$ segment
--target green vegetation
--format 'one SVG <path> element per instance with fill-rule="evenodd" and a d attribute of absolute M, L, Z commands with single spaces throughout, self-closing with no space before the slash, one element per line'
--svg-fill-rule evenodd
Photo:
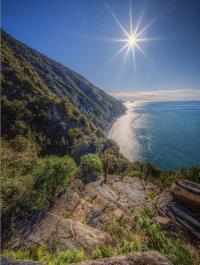
<path fill-rule="evenodd" d="M 37 197 L 39 194 L 39 199 L 36 199 L 34 207 L 41 209 L 45 209 L 47 206 L 52 204 L 60 193 L 65 190 L 67 186 L 70 182 L 76 169 L 76 165 L 74 161 L 71 157 L 67 156 L 60 157 L 54 156 L 48 156 L 38 161 L 32 172 L 34 180 L 33 195 L 37 194 Z"/>
<path fill-rule="evenodd" d="M 175 182 L 180 179 L 185 179 L 199 183 L 200 183 L 200 166 L 193 166 L 189 168 L 187 168 L 184 166 L 180 168 L 181 169 L 176 172 L 163 170 L 155 165 L 151 163 L 146 163 L 148 164 L 142 163 L 137 161 L 130 166 L 129 167 L 127 171 L 127 175 L 139 177 L 142 181 L 142 178 L 145 182 L 148 181 L 154 184 L 159 186 L 162 190 L 166 188 L 167 187 L 171 186 L 172 183 Z M 145 189 L 145 184 L 144 187 Z"/>
<path fill-rule="evenodd" d="M 116 158 L 112 149 L 108 149 L 103 153 L 102 158 L 103 163 L 104 179 L 104 183 L 107 183 L 107 181 L 109 170 L 112 170 L 115 162 Z"/>
<path fill-rule="evenodd" d="M 94 250 L 93 251 L 91 257 L 91 259 L 97 259 L 101 258 L 110 257 L 114 255 L 114 250 L 110 247 L 103 246 L 99 246 Z"/>
<path fill-rule="evenodd" d="M 189 264 L 194 265 L 198 265 L 200 261 L 200 257 L 199 255 L 195 253 L 195 254 L 189 249 L 183 239 L 176 239 L 170 238 L 170 235 L 163 231 L 159 225 L 153 222 L 151 218 L 154 216 L 154 210 L 150 208 L 146 207 L 140 212 L 140 213 L 137 217 L 137 223 L 138 227 L 144 234 L 148 239 L 146 243 L 148 249 L 157 250 L 170 259 L 174 265 L 187 265 Z"/>
<path fill-rule="evenodd" d="M 80 170 L 81 177 L 85 183 L 87 183 L 93 180 L 95 180 L 96 177 L 102 173 L 102 163 L 98 155 L 92 154 L 88 154 L 81 157 Z"/>
<path fill-rule="evenodd" d="M 154 200 L 155 198 L 158 194 L 159 193 L 155 191 L 151 191 L 148 193 L 148 197 L 150 200 Z"/>
<path fill-rule="evenodd" d="M 38 150 L 37 145 L 23 137 L 19 136 L 9 142 L 2 140 L 2 159 L 1 182 L 1 200 L 2 222 L 2 234 L 2 238 L 7 238 L 12 234 L 16 232 L 15 224 L 23 221 L 35 211 L 40 209 L 44 210 L 49 208 L 58 196 L 60 194 L 64 191 L 69 183 L 72 179 L 76 170 L 76 164 L 72 158 L 68 156 L 59 157 L 55 156 L 47 156 L 43 158 L 39 158 L 37 154 Z"/>
<path fill-rule="evenodd" d="M 11 257 L 15 259 L 26 260 L 24 259 L 29 259 L 41 262 L 43 262 L 48 265 L 61 265 L 79 262 L 83 261 L 88 259 L 87 258 L 86 253 L 81 249 L 77 251 L 68 250 L 60 252 L 58 256 L 54 253 L 50 253 L 45 247 L 38 246 L 39 247 L 33 247 L 21 249 L 15 251 L 9 250 L 4 250 L 3 255 Z"/>

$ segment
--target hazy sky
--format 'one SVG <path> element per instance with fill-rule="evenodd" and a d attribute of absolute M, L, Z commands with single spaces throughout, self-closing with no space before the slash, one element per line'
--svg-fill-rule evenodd
<path fill-rule="evenodd" d="M 143 37 L 157 39 L 150 42 L 141 43 L 145 56 L 137 49 L 136 54 L 136 71 L 134 68 L 131 53 L 129 54 L 123 68 L 125 51 L 114 58 L 114 54 L 122 47 L 123 43 L 110 40 L 126 37 L 109 12 L 107 5 L 117 17 L 125 28 L 129 31 L 129 1 L 121 0 L 2 0 L 2 28 L 16 38 L 48 56 L 60 62 L 83 75 L 94 84 L 108 92 L 117 92 L 131 93 L 137 91 L 152 91 L 190 89 L 200 89 L 200 0 L 182 0 L 170 1 L 166 0 L 132 1 L 133 22 L 135 26 L 145 5 L 146 7 L 143 20 L 140 26 L 141 29 L 153 19 L 157 17 L 153 24 L 144 32 Z"/>

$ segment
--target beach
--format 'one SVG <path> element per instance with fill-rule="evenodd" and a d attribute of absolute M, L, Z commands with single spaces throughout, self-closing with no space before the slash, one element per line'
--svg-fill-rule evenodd
<path fill-rule="evenodd" d="M 134 132 L 134 122 L 139 118 L 140 114 L 139 115 L 135 113 L 134 112 L 134 108 L 140 104 L 140 102 L 126 102 L 124 104 L 127 109 L 126 113 L 115 121 L 112 126 L 108 133 L 108 137 L 113 140 L 119 145 L 120 151 L 123 155 L 132 161 L 138 160 L 137 159 L 137 157 L 139 152 L 140 146 L 137 140 L 136 135 Z"/>

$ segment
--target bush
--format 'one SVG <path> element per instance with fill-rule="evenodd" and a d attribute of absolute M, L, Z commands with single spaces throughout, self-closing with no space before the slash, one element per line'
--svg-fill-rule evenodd
<path fill-rule="evenodd" d="M 102 173 L 103 166 L 102 165 L 101 159 L 97 155 L 93 154 L 88 154 L 81 157 L 80 169 L 80 173 L 83 180 L 83 181 L 87 183 L 88 182 L 95 180 L 98 175 Z"/>
<path fill-rule="evenodd" d="M 38 148 L 36 144 L 31 140 L 21 136 L 17 136 L 16 138 L 8 142 L 2 139 L 2 155 L 1 160 L 2 158 L 1 177 L 1 204 L 2 212 L 13 206 L 16 202 L 20 200 L 25 191 L 31 187 L 33 183 L 33 179 L 31 173 L 30 173 L 37 162 L 37 156 Z"/>
<path fill-rule="evenodd" d="M 158 194 L 159 193 L 155 191 L 151 191 L 148 193 L 148 197 L 150 200 L 154 200 L 155 198 Z"/>
<path fill-rule="evenodd" d="M 61 265 L 66 264 L 75 263 L 83 261 L 87 259 L 87 257 L 83 249 L 81 249 L 77 251 L 68 250 L 61 252 L 58 256 L 57 258 L 56 256 L 55 262 L 52 264 L 57 265 Z"/>
<path fill-rule="evenodd" d="M 114 252 L 114 250 L 112 248 L 104 246 L 98 246 L 92 253 L 91 258 L 93 259 L 97 259 L 102 258 L 109 257 L 113 256 Z"/>
<path fill-rule="evenodd" d="M 76 169 L 76 165 L 74 161 L 71 157 L 67 156 L 60 157 L 54 156 L 47 156 L 47 157 L 40 159 L 37 164 L 34 168 L 32 174 L 35 181 L 33 188 L 33 194 L 37 194 L 35 204 L 35 208 L 46 208 L 46 206 L 52 203 L 58 195 L 61 192 L 65 189 L 67 184 L 69 184 L 74 173 Z"/>
<path fill-rule="evenodd" d="M 58 196 L 64 190 L 71 180 L 76 169 L 76 165 L 73 159 L 68 156 L 59 157 L 55 156 L 50 156 L 42 158 L 38 158 L 36 149 L 34 143 L 20 137 L 8 143 L 4 141 L 3 146 L 4 151 L 2 157 L 3 162 L 1 176 L 1 196 L 2 220 L 2 238 L 8 238 L 16 232 L 16 228 L 20 223 L 25 221 L 35 210 L 42 209 L 48 209 Z"/>
<path fill-rule="evenodd" d="M 134 237 L 133 235 L 131 241 L 128 241 L 124 240 L 122 244 L 122 246 L 117 249 L 117 254 L 119 255 L 126 254 L 132 252 L 145 250 L 145 247 L 142 241 L 138 235 L 134 235 Z"/>

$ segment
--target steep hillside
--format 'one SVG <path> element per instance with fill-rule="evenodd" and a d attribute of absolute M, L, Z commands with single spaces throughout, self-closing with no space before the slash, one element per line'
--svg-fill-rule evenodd
<path fill-rule="evenodd" d="M 2 34 L 2 50 L 3 54 L 2 58 L 3 64 L 2 68 L 4 77 L 7 81 L 13 81 L 14 74 L 10 74 L 9 63 L 9 59 L 6 55 L 6 51 L 12 54 L 12 61 L 22 63 L 21 74 L 26 75 L 32 75 L 30 82 L 25 84 L 25 89 L 23 89 L 15 83 L 15 88 L 19 94 L 21 92 L 21 97 L 31 93 L 37 95 L 38 90 L 42 90 L 42 82 L 45 87 L 46 85 L 45 93 L 48 92 L 60 99 L 68 98 L 78 110 L 93 122 L 98 127 L 105 130 L 109 125 L 111 120 L 124 112 L 124 106 L 118 101 L 90 83 L 90 82 L 80 75 L 59 63 L 52 60 L 14 39 L 3 31 Z M 28 91 L 28 86 L 31 91 Z"/>
<path fill-rule="evenodd" d="M 73 153 L 78 159 L 83 153 L 94 152 L 100 153 L 106 140 L 100 130 L 106 130 L 114 117 L 120 114 L 124 111 L 124 106 L 113 98 L 91 84 L 84 78 L 78 74 L 58 63 L 46 57 L 34 50 L 16 40 L 4 32 L 2 32 L 2 59 L 1 70 L 2 74 L 1 78 L 2 84 L 2 136 L 7 139 L 12 139 L 19 135 L 27 137 L 38 144 L 42 154 L 58 154 Z"/>
<path fill-rule="evenodd" d="M 6 238 L 15 231 L 14 226 L 19 227 L 18 221 L 22 222 L 37 209 L 48 209 L 77 173 L 76 163 L 79 163 L 83 155 L 89 153 L 103 154 L 107 148 L 113 147 L 119 152 L 115 144 L 104 136 L 101 130 L 105 130 L 113 118 L 123 112 L 124 107 L 113 98 L 91 84 L 81 76 L 42 55 L 14 39 L 3 31 L 1 37 L 1 77 L 2 95 L 1 99 L 2 109 L 2 146 L 1 191 L 0 205 L 2 216 L 3 238 Z"/>

